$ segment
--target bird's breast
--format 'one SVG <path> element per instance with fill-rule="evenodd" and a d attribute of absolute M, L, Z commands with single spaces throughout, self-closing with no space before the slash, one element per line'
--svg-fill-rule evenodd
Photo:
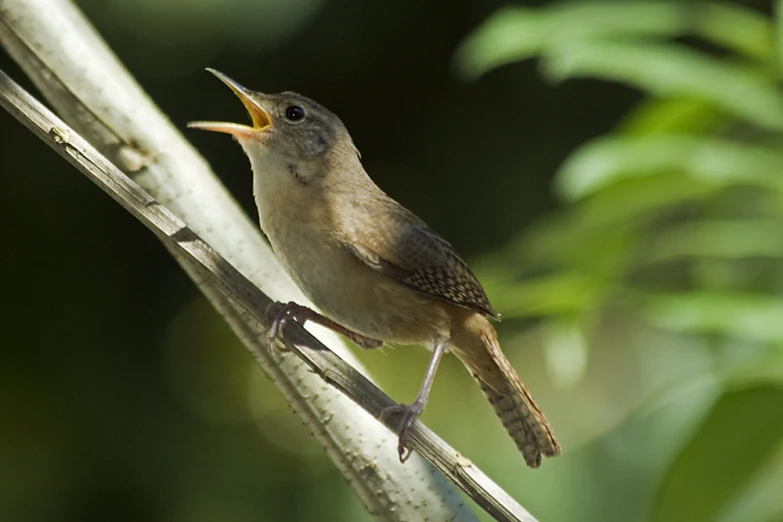
<path fill-rule="evenodd" d="M 297 285 L 322 313 L 344 326 L 362 335 L 387 342 L 408 343 L 431 343 L 436 336 L 448 336 L 448 318 L 440 302 L 418 293 L 367 266 L 335 237 L 333 225 L 326 214 L 285 203 L 277 203 L 288 208 L 264 211 L 260 203 L 261 225 L 282 265 Z"/>

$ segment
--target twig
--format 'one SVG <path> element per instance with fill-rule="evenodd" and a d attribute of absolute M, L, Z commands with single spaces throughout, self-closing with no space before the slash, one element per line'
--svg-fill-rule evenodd
<path fill-rule="evenodd" d="M 73 130 L 0 71 L 0 104 L 15 117 L 106 192 L 159 237 L 170 249 L 191 262 L 201 276 L 227 297 L 249 317 L 253 317 L 266 328 L 275 310 L 274 302 L 254 285 L 175 216 L 125 175 Z M 534 518 L 468 460 L 461 456 L 421 423 L 417 423 L 410 439 L 411 447 L 444 474 L 498 521 L 516 521 L 535 522 Z M 315 372 L 350 398 L 377 419 L 384 408 L 395 403 L 372 383 L 297 324 L 291 322 L 283 333 L 287 346 Z M 383 422 L 390 430 L 395 430 L 394 418 Z"/>

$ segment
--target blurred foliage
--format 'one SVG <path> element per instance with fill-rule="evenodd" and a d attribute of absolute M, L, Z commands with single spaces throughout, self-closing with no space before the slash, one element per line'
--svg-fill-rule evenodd
<path fill-rule="evenodd" d="M 226 119 L 242 109 L 200 70 L 210 65 L 261 91 L 295 89 L 322 101 L 344 119 L 378 184 L 429 222 L 466 254 L 504 320 L 498 327 L 504 349 L 549 416 L 565 454 L 529 472 L 477 389 L 454 357 L 443 362 L 424 421 L 500 483 L 542 521 L 605 521 L 777 522 L 783 519 L 783 163 L 782 21 L 766 1 L 541 1 L 537 7 L 485 2 L 350 3 L 343 0 L 152 2 L 83 1 L 79 5 L 177 126 L 191 119 Z M 0 520 L 293 521 L 370 520 L 359 502 L 230 332 L 150 235 L 8 118 L 1 118 L 0 216 L 14 255 L 0 255 L 2 305 L 0 342 Z M 386 349 L 359 353 L 385 391 L 402 402 L 415 395 L 428 354 L 422 349 Z M 188 134 L 252 215 L 246 158 L 230 140 Z M 0 66 L 22 77 L 2 56 Z"/>
<path fill-rule="evenodd" d="M 783 152 L 783 103 L 780 37 L 772 17 L 737 4 L 711 2 L 621 1 L 556 2 L 544 8 L 508 7 L 498 11 L 462 43 L 455 62 L 464 78 L 475 79 L 493 69 L 518 60 L 537 58 L 543 75 L 556 82 L 585 77 L 627 84 L 645 93 L 645 98 L 618 122 L 614 130 L 579 147 L 561 165 L 554 184 L 565 206 L 506 248 L 489 256 L 482 266 L 485 280 L 507 318 L 537 317 L 555 325 L 570 320 L 587 340 L 577 344 L 588 347 L 604 316 L 617 306 L 647 325 L 709 346 L 709 361 L 720 383 L 699 422 L 674 445 L 670 464 L 663 453 L 648 516 L 625 517 L 659 521 L 778 520 L 783 516 L 783 495 L 770 494 L 783 475 L 783 330 L 779 326 L 783 311 Z M 553 366 L 571 367 L 573 355 L 562 350 L 562 338 L 543 336 Z M 581 512 L 573 518 L 599 519 Z"/>

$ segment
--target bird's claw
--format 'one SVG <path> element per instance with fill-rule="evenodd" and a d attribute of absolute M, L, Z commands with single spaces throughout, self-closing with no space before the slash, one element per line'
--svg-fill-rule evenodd
<path fill-rule="evenodd" d="M 277 339 L 279 335 L 283 330 L 288 320 L 291 319 L 297 320 L 296 314 L 301 308 L 301 306 L 294 302 L 288 302 L 280 307 L 271 323 L 267 336 L 268 345 L 270 349 L 274 348 Z M 280 350 L 283 351 L 290 351 L 287 347 L 281 345 Z"/>
<path fill-rule="evenodd" d="M 400 414 L 400 418 L 397 430 L 398 440 L 398 451 L 400 462 L 404 463 L 411 455 L 412 451 L 407 446 L 407 442 L 413 427 L 423 410 L 423 405 L 416 401 L 410 405 L 401 404 L 388 407 L 381 412 L 380 417 L 382 419 L 390 415 Z"/>
<path fill-rule="evenodd" d="M 364 349 L 373 349 L 381 347 L 383 345 L 383 341 L 372 339 L 352 332 L 352 335 L 348 336 L 347 337 L 358 346 Z"/>
<path fill-rule="evenodd" d="M 277 309 L 270 308 L 266 314 L 273 316 L 267 337 L 270 349 L 275 346 L 276 340 L 288 321 L 292 319 L 303 326 L 307 321 L 311 321 L 344 336 L 359 346 L 366 349 L 378 348 L 383 345 L 382 341 L 366 337 L 350 330 L 305 306 L 292 302 L 284 303 L 277 302 L 272 305 Z M 289 351 L 286 347 L 281 347 L 281 351 Z"/>

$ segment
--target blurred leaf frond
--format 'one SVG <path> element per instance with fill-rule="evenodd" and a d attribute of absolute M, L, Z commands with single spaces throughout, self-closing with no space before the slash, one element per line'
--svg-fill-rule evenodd
<path fill-rule="evenodd" d="M 707 346 L 711 351 L 710 363 L 723 380 L 700 427 L 680 447 L 669 470 L 661 469 L 662 478 L 650 517 L 654 520 L 770 520 L 781 508 L 780 500 L 771 500 L 768 483 L 780 484 L 781 410 L 783 326 L 783 97 L 780 60 L 783 24 L 768 14 L 731 2 L 615 1 L 554 2 L 542 8 L 506 7 L 493 15 L 463 41 L 455 57 L 456 71 L 471 82 L 501 66 L 536 58 L 543 76 L 552 82 L 589 79 L 623 84 L 643 95 L 611 132 L 581 145 L 563 161 L 554 179 L 562 207 L 479 265 L 491 295 L 506 318 L 535 318 L 544 330 L 566 319 L 579 325 L 586 342 L 594 333 L 595 320 L 617 311 L 671 338 L 692 339 L 681 348 Z M 694 500 L 692 488 L 706 477 L 713 477 L 702 500 Z M 557 350 L 543 341 L 544 350 Z"/>
<path fill-rule="evenodd" d="M 538 58 L 543 74 L 552 81 L 589 78 L 625 84 L 642 92 L 645 97 L 618 123 L 614 131 L 584 144 L 564 160 L 555 179 L 555 189 L 566 205 L 542 225 L 515 241 L 500 255 L 487 260 L 490 286 L 505 304 L 506 317 L 542 316 L 579 313 L 596 307 L 604 300 L 631 290 L 636 299 L 655 299 L 658 291 L 679 291 L 686 300 L 691 292 L 708 291 L 729 297 L 750 285 L 749 268 L 763 272 L 769 284 L 759 289 L 759 298 L 780 292 L 782 272 L 768 273 L 781 257 L 779 233 L 783 222 L 783 106 L 774 21 L 762 13 L 729 2 L 605 1 L 601 2 L 558 2 L 544 8 L 510 7 L 497 12 L 463 42 L 454 61 L 460 74 L 472 80 L 498 67 L 519 60 Z M 544 287 L 549 299 L 534 299 L 529 296 Z M 556 296 L 568 284 L 568 300 Z M 509 281 L 517 281 L 513 292 L 506 291 Z"/>

